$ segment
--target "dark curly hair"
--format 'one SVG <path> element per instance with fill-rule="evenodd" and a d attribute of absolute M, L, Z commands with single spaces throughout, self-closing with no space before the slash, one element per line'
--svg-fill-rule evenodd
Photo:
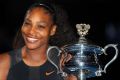
<path fill-rule="evenodd" d="M 75 37 L 74 35 L 74 31 L 72 27 L 70 25 L 68 19 L 67 13 L 60 5 L 56 5 L 51 3 L 36 3 L 34 4 L 29 8 L 27 12 L 32 10 L 33 9 L 37 7 L 41 7 L 45 9 L 49 12 L 52 17 L 54 24 L 58 25 L 57 26 L 57 29 L 55 35 L 54 35 L 50 38 L 49 43 L 52 47 L 53 45 L 56 46 L 60 47 L 66 44 L 68 44 L 74 41 Z M 14 40 L 13 44 L 13 48 L 15 49 L 20 48 L 25 45 L 21 32 L 21 26 L 17 33 Z M 26 14 L 27 16 L 27 13 Z"/>

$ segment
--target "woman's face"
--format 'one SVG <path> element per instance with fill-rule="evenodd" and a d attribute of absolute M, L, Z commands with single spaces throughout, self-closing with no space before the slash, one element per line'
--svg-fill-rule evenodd
<path fill-rule="evenodd" d="M 53 24 L 52 18 L 50 13 L 48 11 L 41 7 L 41 8 L 39 7 L 40 8 L 35 7 L 37 8 L 33 8 L 30 12 L 29 10 L 25 18 L 25 20 L 21 29 L 23 38 L 24 38 L 25 43 L 27 47 L 27 48 L 32 49 L 34 49 L 39 48 L 43 46 L 47 46 L 48 44 L 49 37 L 55 34 L 56 26 L 54 25 Z"/>

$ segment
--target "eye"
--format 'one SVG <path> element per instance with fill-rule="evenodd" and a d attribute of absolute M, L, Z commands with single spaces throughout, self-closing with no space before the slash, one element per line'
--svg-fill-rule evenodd
<path fill-rule="evenodd" d="M 31 20 L 28 18 L 27 17 L 24 21 L 23 25 L 26 26 L 30 26 L 31 24 Z"/>
<path fill-rule="evenodd" d="M 46 28 L 47 24 L 42 22 L 38 24 L 37 25 L 37 26 L 39 29 L 43 28 L 42 29 Z"/>
<path fill-rule="evenodd" d="M 42 25 L 40 25 L 36 26 L 40 29 L 43 29 L 47 27 L 43 25 Z"/>
<path fill-rule="evenodd" d="M 30 22 L 26 21 L 25 20 L 24 25 L 30 25 Z"/>

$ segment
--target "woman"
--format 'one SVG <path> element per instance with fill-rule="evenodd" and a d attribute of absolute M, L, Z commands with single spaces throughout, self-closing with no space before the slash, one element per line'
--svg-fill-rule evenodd
<path fill-rule="evenodd" d="M 45 3 L 39 3 L 35 4 L 29 8 L 26 14 L 23 24 L 18 33 L 16 39 L 14 43 L 14 47 L 15 49 L 13 51 L 7 52 L 1 55 L 0 56 L 0 80 L 63 80 L 63 78 L 59 75 L 61 74 L 57 74 L 57 70 L 55 66 L 49 61 L 48 60 L 47 55 L 46 53 L 50 46 L 52 46 L 52 45 L 61 47 L 68 42 L 72 41 L 71 38 L 72 33 L 70 30 L 70 28 L 66 28 L 70 25 L 67 25 L 65 14 L 63 14 L 63 11 L 59 8 L 53 5 L 52 5 Z M 68 80 L 73 80 L 77 79 L 73 76 L 71 75 L 65 78 Z M 20 31 L 21 33 L 21 34 L 19 33 Z M 70 36 L 70 40 L 69 38 Z M 64 43 L 65 41 L 66 43 Z M 69 35 L 66 35 L 67 34 Z"/>

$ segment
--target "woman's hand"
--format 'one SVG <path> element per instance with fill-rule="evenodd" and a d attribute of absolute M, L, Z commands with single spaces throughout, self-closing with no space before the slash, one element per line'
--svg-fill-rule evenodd
<path fill-rule="evenodd" d="M 60 66 L 61 68 L 66 65 L 64 64 L 67 63 L 72 57 L 72 55 L 70 54 L 64 55 L 66 54 L 62 54 L 62 56 L 60 62 Z"/>
<path fill-rule="evenodd" d="M 64 79 L 67 80 L 77 80 L 77 77 L 71 74 L 69 75 Z"/>
<path fill-rule="evenodd" d="M 69 61 L 72 57 L 72 55 L 70 54 L 64 55 L 66 54 L 62 54 L 60 62 L 60 66 L 63 71 L 63 67 L 65 66 L 65 63 Z M 77 77 L 71 74 L 67 74 L 67 77 L 66 75 L 65 80 L 77 80 Z"/>

